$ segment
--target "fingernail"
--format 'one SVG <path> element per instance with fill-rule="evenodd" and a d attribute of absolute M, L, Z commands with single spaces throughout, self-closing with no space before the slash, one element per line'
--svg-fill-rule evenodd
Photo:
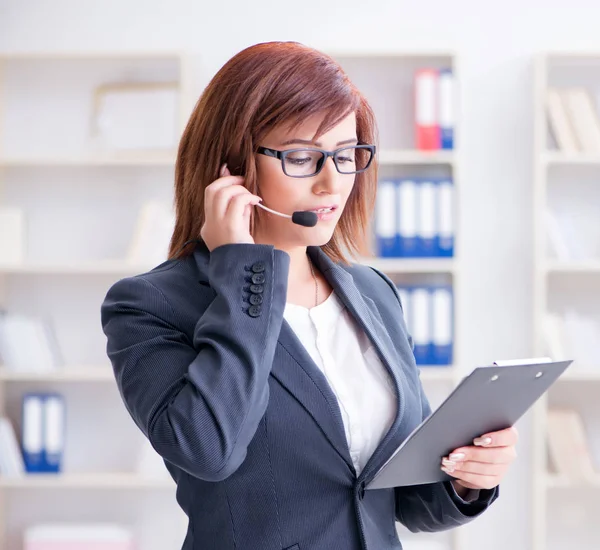
<path fill-rule="evenodd" d="M 484 438 L 478 438 L 474 439 L 474 445 L 483 446 L 485 446 L 491 444 L 492 440 L 490 437 L 486 437 Z"/>
<path fill-rule="evenodd" d="M 453 453 L 449 455 L 449 459 L 453 461 L 459 461 L 464 460 L 465 456 L 465 454 L 463 453 Z"/>
<path fill-rule="evenodd" d="M 443 465 L 453 470 L 456 466 L 456 463 L 450 460 L 444 459 L 443 458 L 442 463 Z"/>
<path fill-rule="evenodd" d="M 442 465 L 441 470 L 444 471 L 444 472 L 449 474 L 453 473 L 453 470 L 451 470 L 443 466 Z"/>

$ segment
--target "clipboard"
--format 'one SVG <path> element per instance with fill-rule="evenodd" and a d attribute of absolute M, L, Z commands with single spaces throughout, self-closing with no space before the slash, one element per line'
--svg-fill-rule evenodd
<path fill-rule="evenodd" d="M 365 486 L 366 490 L 433 483 L 454 479 L 440 469 L 442 457 L 459 447 L 473 445 L 473 439 L 489 432 L 501 430 L 513 426 L 522 415 L 540 398 L 571 364 L 573 360 L 553 361 L 547 358 L 501 362 L 490 366 L 477 367 L 462 380 L 438 408 L 413 431 Z"/>

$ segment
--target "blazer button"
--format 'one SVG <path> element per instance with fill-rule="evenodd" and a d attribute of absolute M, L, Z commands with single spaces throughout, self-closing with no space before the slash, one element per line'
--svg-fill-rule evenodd
<path fill-rule="evenodd" d="M 251 296 L 250 294 L 249 302 L 253 305 L 258 305 L 262 304 L 263 300 L 263 299 L 262 295 L 256 294 L 252 294 Z"/>
<path fill-rule="evenodd" d="M 251 285 L 250 287 L 250 291 L 254 294 L 261 294 L 263 291 L 263 286 L 261 285 Z"/>
<path fill-rule="evenodd" d="M 265 275 L 262 273 L 255 273 L 252 277 L 252 281 L 253 283 L 258 285 L 264 283 L 265 281 Z"/>
<path fill-rule="evenodd" d="M 259 262 L 257 262 L 251 266 L 253 267 L 251 268 L 254 273 L 261 273 L 265 271 L 265 263 L 261 261 Z"/>
<path fill-rule="evenodd" d="M 251 317 L 258 317 L 260 314 L 262 309 L 260 305 L 254 305 L 249 308 L 248 313 Z"/>

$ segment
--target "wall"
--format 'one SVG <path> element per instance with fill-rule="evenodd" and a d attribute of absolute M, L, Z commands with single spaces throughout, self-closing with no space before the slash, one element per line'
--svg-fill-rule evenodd
<path fill-rule="evenodd" d="M 462 354 L 470 365 L 497 359 L 531 355 L 531 285 L 532 277 L 531 232 L 532 132 L 532 60 L 535 52 L 565 49 L 600 50 L 598 23 L 600 4 L 591 0 L 560 2 L 509 0 L 492 4 L 467 0 L 418 2 L 353 0 L 282 2 L 264 0 L 260 3 L 237 0 L 223 2 L 106 0 L 101 2 L 67 0 L 41 1 L 0 0 L 0 51 L 72 49 L 95 50 L 183 48 L 203 54 L 203 65 L 212 74 L 233 54 L 252 43 L 278 39 L 297 40 L 318 48 L 403 49 L 453 49 L 460 57 L 463 150 L 461 180 L 465 200 L 462 209 L 464 288 L 469 289 L 462 326 L 472 341 Z M 520 459 L 506 482 L 501 499 L 470 531 L 470 548 L 527 550 L 530 501 L 528 489 L 528 422 L 521 423 Z M 499 536 L 492 541 L 487 534 L 490 529 Z M 497 528 L 498 522 L 507 522 L 510 528 Z"/>

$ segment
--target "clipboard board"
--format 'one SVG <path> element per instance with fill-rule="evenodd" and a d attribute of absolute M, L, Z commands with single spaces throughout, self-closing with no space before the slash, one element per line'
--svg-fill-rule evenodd
<path fill-rule="evenodd" d="M 442 457 L 459 447 L 472 445 L 474 438 L 489 432 L 501 430 L 513 426 L 522 415 L 540 398 L 571 364 L 573 360 L 553 361 L 543 358 L 528 360 L 499 362 L 491 366 L 477 367 L 461 381 L 439 407 L 408 436 L 391 457 L 365 486 L 367 490 L 432 483 L 454 479 L 440 469 Z"/>

